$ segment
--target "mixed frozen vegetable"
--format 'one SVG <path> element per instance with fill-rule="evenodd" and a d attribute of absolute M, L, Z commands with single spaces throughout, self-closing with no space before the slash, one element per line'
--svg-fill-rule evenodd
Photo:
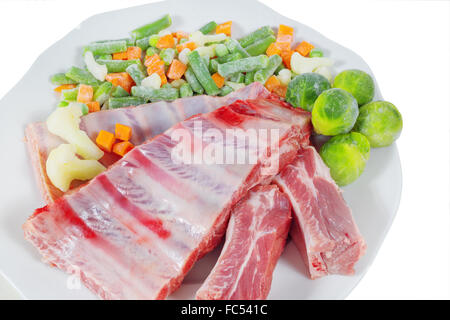
<path fill-rule="evenodd" d="M 304 41 L 294 48 L 294 31 L 292 27 L 280 25 L 276 34 L 270 26 L 264 26 L 239 39 L 232 38 L 232 22 L 228 21 L 221 24 L 212 21 L 192 33 L 181 31 L 171 32 L 167 30 L 173 22 L 168 14 L 160 19 L 131 31 L 130 38 L 115 40 L 96 41 L 85 46 L 83 52 L 85 68 L 72 67 L 64 73 L 55 74 L 50 80 L 58 86 L 55 90 L 61 93 L 61 100 L 57 106 L 64 107 L 75 101 L 83 103 L 88 107 L 89 112 L 124 107 L 162 100 L 168 101 L 199 94 L 218 95 L 223 96 L 255 81 L 265 84 L 270 91 L 283 97 L 286 95 L 288 84 L 295 75 L 306 72 L 320 72 L 326 75 L 331 74 L 327 68 L 333 64 L 329 58 L 324 58 L 321 50 Z"/>
<path fill-rule="evenodd" d="M 57 110 L 49 118 L 47 122 L 50 131 L 66 140 L 71 146 L 57 149 L 48 164 L 50 171 L 55 172 L 55 168 L 67 173 L 67 180 L 53 174 L 55 185 L 64 189 L 72 179 L 88 179 L 93 173 L 102 171 L 96 161 L 107 151 L 122 156 L 134 147 L 130 142 L 131 129 L 117 124 L 115 134 L 100 129 L 95 144 L 78 128 L 79 117 L 88 113 L 137 105 L 162 100 L 170 101 L 179 98 L 202 94 L 224 96 L 255 81 L 262 83 L 271 92 L 283 98 L 293 106 L 312 112 L 312 123 L 316 134 L 331 136 L 330 140 L 323 145 L 320 152 L 333 177 L 339 185 L 346 185 L 357 179 L 363 171 L 370 154 L 370 147 L 383 147 L 392 144 L 400 135 L 402 128 L 402 116 L 393 104 L 383 101 L 371 102 L 375 93 L 375 86 L 372 77 L 364 71 L 353 69 L 343 71 L 333 78 L 332 60 L 324 55 L 323 51 L 306 41 L 302 41 L 294 48 L 294 28 L 280 24 L 276 33 L 270 26 L 264 26 L 239 39 L 232 38 L 232 21 L 219 24 L 212 20 L 193 33 L 182 31 L 172 32 L 168 30 L 172 23 L 171 16 L 165 15 L 160 19 L 131 31 L 129 38 L 91 42 L 83 48 L 84 67 L 71 67 L 66 72 L 53 75 L 51 79 L 61 97 Z M 70 164 L 77 168 L 87 167 L 88 172 L 85 176 L 76 171 L 66 172 L 63 163 Z M 75 153 L 85 160 L 74 161 Z"/>

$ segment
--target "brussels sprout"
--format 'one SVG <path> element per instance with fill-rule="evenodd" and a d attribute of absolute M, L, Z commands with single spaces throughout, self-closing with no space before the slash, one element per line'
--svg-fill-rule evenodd
<path fill-rule="evenodd" d="M 305 110 L 311 111 L 314 103 L 318 96 L 325 90 L 330 89 L 330 84 L 327 79 L 323 76 L 319 74 L 315 73 L 305 73 L 295 77 L 294 79 L 290 81 L 287 89 L 286 96 L 286 101 L 293 105 L 295 107 L 300 107 Z"/>
<path fill-rule="evenodd" d="M 333 87 L 343 89 L 351 93 L 357 100 L 359 105 L 363 105 L 369 102 L 373 99 L 374 95 L 374 83 L 370 75 L 360 70 L 353 69 L 343 71 L 335 77 Z"/>
<path fill-rule="evenodd" d="M 316 100 L 312 112 L 312 123 L 316 132 L 320 134 L 332 136 L 349 132 L 353 127 L 357 119 L 359 113 L 357 101 L 350 93 L 341 89 L 336 88 L 323 91 Z"/>
<path fill-rule="evenodd" d="M 323 145 L 320 150 L 320 154 L 324 162 L 330 169 L 330 174 L 339 186 L 345 186 L 356 180 L 363 172 L 367 161 L 370 155 L 370 143 L 364 135 L 355 132 L 345 134 L 336 136 L 332 138 Z"/>
<path fill-rule="evenodd" d="M 401 114 L 393 104 L 385 101 L 375 101 L 361 107 L 359 116 L 355 124 L 354 130 L 361 133 L 366 136 L 370 143 L 371 147 L 382 147 L 390 145 L 399 137 L 402 130 L 403 123 Z"/>

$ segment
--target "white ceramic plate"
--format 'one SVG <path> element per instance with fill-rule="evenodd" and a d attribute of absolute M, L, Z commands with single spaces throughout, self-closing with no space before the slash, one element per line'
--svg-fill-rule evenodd
<path fill-rule="evenodd" d="M 2 140 L 3 150 L 8 150 L 8 157 L 2 154 L 0 160 L 2 182 L 0 186 L 0 270 L 26 299 L 90 299 L 96 297 L 85 288 L 67 289 L 68 275 L 41 262 L 39 254 L 23 237 L 21 226 L 34 209 L 44 205 L 36 184 L 23 140 L 23 132 L 27 123 L 44 120 L 55 107 L 56 101 L 49 78 L 51 74 L 64 71 L 73 65 L 82 66 L 81 47 L 92 41 L 126 37 L 129 30 L 154 20 L 169 12 L 174 20 L 171 30 L 194 31 L 210 20 L 221 21 L 233 20 L 233 37 L 239 37 L 264 25 L 275 27 L 282 23 L 295 27 L 295 41 L 308 40 L 324 50 L 324 54 L 334 59 L 336 71 L 351 68 L 361 69 L 373 75 L 367 64 L 358 55 L 326 38 L 317 32 L 302 24 L 284 17 L 256 1 L 228 0 L 226 5 L 220 4 L 220 10 L 211 0 L 179 1 L 170 0 L 162 2 L 105 13 L 91 17 L 43 53 L 23 78 L 0 102 L 0 110 L 4 110 L 4 116 L 0 130 L 0 137 L 9 137 Z M 393 146 L 373 150 L 365 172 L 357 181 L 344 189 L 344 196 L 353 211 L 357 223 L 368 245 L 367 254 L 357 263 L 355 276 L 330 276 L 312 281 L 306 276 L 305 268 L 298 252 L 292 243 L 288 244 L 274 272 L 270 299 L 344 299 L 360 280 L 372 262 L 393 220 L 399 203 L 401 191 L 401 169 L 397 148 Z M 215 250 L 196 264 L 193 270 L 189 273 L 180 289 L 170 297 L 178 299 L 191 299 L 214 264 L 219 252 Z M 375 99 L 382 99 L 381 94 L 377 88 Z"/>

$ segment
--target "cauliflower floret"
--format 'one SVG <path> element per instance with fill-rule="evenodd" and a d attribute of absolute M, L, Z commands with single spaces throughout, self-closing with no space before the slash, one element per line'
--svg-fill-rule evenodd
<path fill-rule="evenodd" d="M 142 80 L 141 84 L 142 86 L 151 88 L 158 89 L 161 87 L 161 82 L 162 84 L 161 77 L 156 73 L 154 73 Z"/>
<path fill-rule="evenodd" d="M 292 74 L 292 72 L 288 69 L 281 69 L 278 74 L 278 78 L 283 85 L 287 86 L 291 80 Z"/>
<path fill-rule="evenodd" d="M 84 160 L 77 158 L 75 153 L 76 149 L 74 145 L 68 144 L 61 144 L 50 152 L 46 162 L 46 171 L 49 178 L 53 185 L 65 193 L 70 187 L 71 182 L 76 179 L 79 180 L 90 180 L 107 169 L 96 160 Z"/>
<path fill-rule="evenodd" d="M 87 51 L 84 55 L 84 61 L 86 65 L 89 72 L 97 79 L 101 81 L 104 81 L 107 74 L 108 73 L 106 65 L 102 65 L 97 63 L 92 52 L 91 51 Z"/>
<path fill-rule="evenodd" d="M 65 140 L 71 144 L 73 144 L 76 149 L 76 153 L 83 157 L 85 159 L 91 159 L 98 160 L 105 154 L 100 149 L 88 136 L 85 132 L 79 129 L 80 118 L 83 114 L 80 104 L 72 103 L 69 106 L 58 108 L 48 117 L 46 124 L 49 131 Z"/>
<path fill-rule="evenodd" d="M 325 77 L 331 83 L 332 83 L 333 77 L 332 72 L 330 68 L 326 66 L 322 66 L 317 68 L 312 72 L 317 73 Z"/>
<path fill-rule="evenodd" d="M 195 43 L 197 47 L 201 47 L 205 45 L 207 43 L 215 42 L 219 42 L 224 40 L 228 38 L 227 37 L 226 35 L 222 33 L 213 35 L 204 35 L 201 31 L 197 31 L 189 35 L 189 40 L 194 42 Z"/>
<path fill-rule="evenodd" d="M 294 52 L 291 57 L 291 68 L 294 73 L 299 74 L 311 72 L 315 69 L 321 67 L 328 67 L 333 65 L 333 61 L 329 58 L 320 57 L 316 57 L 308 58 L 304 57 L 297 52 Z"/>
<path fill-rule="evenodd" d="M 179 54 L 178 58 L 183 64 L 187 65 L 189 63 L 188 56 L 191 52 L 192 51 L 188 48 L 184 48 Z"/>

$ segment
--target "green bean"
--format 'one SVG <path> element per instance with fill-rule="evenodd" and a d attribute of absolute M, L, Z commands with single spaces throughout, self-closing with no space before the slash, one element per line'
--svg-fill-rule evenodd
<path fill-rule="evenodd" d="M 257 71 L 250 71 L 252 72 L 247 72 L 245 75 L 244 83 L 245 85 L 249 85 L 249 84 L 254 82 L 254 76 L 256 72 Z"/>
<path fill-rule="evenodd" d="M 168 48 L 161 50 L 160 54 L 159 54 L 161 59 L 163 60 L 165 65 L 170 65 L 172 62 L 175 56 L 175 49 L 171 48 Z"/>
<path fill-rule="evenodd" d="M 175 88 L 164 88 L 156 89 L 148 87 L 140 86 L 133 86 L 132 89 L 132 95 L 138 97 L 142 98 L 148 101 L 149 99 L 151 102 L 160 101 L 171 101 L 177 99 L 179 96 L 179 90 Z"/>
<path fill-rule="evenodd" d="M 146 55 L 149 56 L 151 56 L 155 54 L 159 53 L 158 49 L 157 49 L 153 47 L 149 47 L 146 51 Z"/>
<path fill-rule="evenodd" d="M 142 26 L 131 31 L 131 34 L 132 38 L 136 39 L 140 39 L 157 33 L 164 29 L 168 28 L 172 23 L 172 19 L 171 19 L 170 15 L 166 14 L 161 18 L 151 23 Z"/>
<path fill-rule="evenodd" d="M 134 46 L 135 44 L 135 40 L 131 38 L 121 38 L 123 39 L 111 40 L 105 40 L 95 41 L 91 43 L 107 43 L 113 41 L 125 41 L 128 47 L 129 46 Z"/>
<path fill-rule="evenodd" d="M 96 60 L 100 59 L 103 60 L 112 60 L 112 55 L 110 54 L 106 54 L 104 55 L 100 55 L 95 57 Z"/>
<path fill-rule="evenodd" d="M 243 73 L 240 72 L 240 73 L 233 74 L 230 78 L 229 81 L 239 83 L 244 83 L 244 81 L 245 77 Z"/>
<path fill-rule="evenodd" d="M 210 73 L 214 73 L 218 71 L 218 67 L 219 63 L 218 63 L 217 59 L 211 59 L 209 65 L 209 69 Z"/>
<path fill-rule="evenodd" d="M 221 57 L 227 55 L 229 52 L 226 45 L 222 43 L 220 43 L 216 45 L 215 50 L 215 54 L 219 57 Z"/>
<path fill-rule="evenodd" d="M 58 107 L 66 107 L 68 106 L 70 102 L 63 100 L 59 102 L 57 106 Z"/>
<path fill-rule="evenodd" d="M 206 35 L 207 34 L 211 33 L 212 31 L 216 30 L 217 24 L 215 21 L 210 21 L 205 25 L 198 30 L 202 32 L 202 33 Z"/>
<path fill-rule="evenodd" d="M 141 85 L 142 80 L 145 78 L 145 75 L 141 68 L 136 64 L 132 64 L 126 68 L 126 71 L 131 77 L 136 84 L 137 85 Z"/>
<path fill-rule="evenodd" d="M 96 91 L 99 87 L 100 82 L 101 83 L 99 80 L 99 83 L 95 85 L 91 85 L 91 86 L 93 89 L 94 95 Z"/>
<path fill-rule="evenodd" d="M 137 39 L 136 42 L 136 46 L 140 47 L 143 51 L 150 47 L 149 42 L 150 37 L 143 37 L 145 38 Z"/>
<path fill-rule="evenodd" d="M 80 108 L 82 112 L 82 115 L 87 115 L 89 113 L 89 109 L 87 105 L 84 103 L 80 103 Z"/>
<path fill-rule="evenodd" d="M 265 38 L 261 39 L 246 47 L 245 49 L 251 56 L 255 56 L 260 55 L 265 53 L 270 44 L 276 41 L 276 37 L 272 35 Z"/>
<path fill-rule="evenodd" d="M 152 35 L 148 37 L 148 42 L 149 46 L 153 47 L 157 47 L 156 46 L 158 42 L 160 37 L 156 34 L 154 35 Z"/>
<path fill-rule="evenodd" d="M 205 90 L 208 95 L 216 95 L 219 93 L 219 89 L 212 78 L 209 72 L 208 68 L 203 59 L 202 59 L 197 51 L 193 51 L 188 55 L 189 63 L 193 70 L 197 79 Z M 220 64 L 219 69 L 220 71 Z"/>
<path fill-rule="evenodd" d="M 225 96 L 234 91 L 233 90 L 230 86 L 224 85 L 226 86 L 223 86 L 220 90 L 219 96 Z"/>
<path fill-rule="evenodd" d="M 134 46 L 135 46 L 135 39 L 131 38 L 126 38 L 121 40 L 125 40 L 127 44 L 127 47 Z"/>
<path fill-rule="evenodd" d="M 205 66 L 209 66 L 210 61 L 210 57 L 208 56 L 201 56 L 202 60 L 203 59 Z M 209 72 L 209 69 L 208 70 Z"/>
<path fill-rule="evenodd" d="M 257 71 L 254 76 L 254 80 L 264 84 L 271 75 L 273 75 L 276 70 L 282 62 L 282 58 L 278 55 L 274 55 L 270 56 L 268 64 L 269 65 L 265 68 Z"/>
<path fill-rule="evenodd" d="M 110 98 L 108 101 L 108 108 L 110 109 L 114 109 L 131 106 L 137 106 L 146 103 L 146 100 L 142 98 L 129 96 L 129 97 Z"/>
<path fill-rule="evenodd" d="M 96 61 L 98 62 L 97 63 L 108 66 L 107 67 L 108 73 L 110 73 L 125 72 L 128 67 L 133 64 L 137 64 L 138 66 L 142 68 L 142 63 L 140 59 L 130 60 L 104 60 L 100 59 Z"/>
<path fill-rule="evenodd" d="M 322 50 L 315 48 L 311 50 L 309 54 L 309 57 L 323 57 L 323 53 Z"/>
<path fill-rule="evenodd" d="M 77 67 L 72 67 L 66 72 L 65 76 L 69 78 L 78 83 L 80 83 L 88 85 L 99 85 L 99 81 L 88 71 Z"/>
<path fill-rule="evenodd" d="M 221 76 L 226 77 L 239 72 L 248 72 L 260 69 L 267 67 L 269 59 L 266 55 L 258 55 L 260 56 L 244 58 L 239 60 L 233 61 L 228 62 L 223 64 L 219 64 L 218 68 L 218 72 Z"/>
<path fill-rule="evenodd" d="M 52 76 L 50 80 L 53 84 L 57 85 L 70 84 L 76 84 L 77 82 L 69 78 L 63 73 L 57 73 Z"/>
<path fill-rule="evenodd" d="M 112 91 L 113 87 L 112 83 L 105 81 L 107 82 L 103 82 L 95 92 L 94 95 L 94 101 L 96 101 L 100 103 L 101 105 L 109 98 Z"/>
<path fill-rule="evenodd" d="M 242 38 L 238 40 L 241 45 L 245 48 L 253 43 L 269 36 L 274 35 L 274 31 L 268 26 L 264 26 Z"/>
<path fill-rule="evenodd" d="M 180 96 L 181 98 L 186 97 L 193 96 L 193 91 L 189 83 L 184 83 L 180 88 Z"/>
<path fill-rule="evenodd" d="M 248 57 L 250 57 L 250 55 L 241 45 L 237 40 L 233 39 L 227 39 L 225 43 L 226 46 L 228 50 L 232 53 L 238 52 L 243 58 Z"/>
<path fill-rule="evenodd" d="M 116 86 L 112 91 L 111 97 L 118 98 L 130 96 L 130 94 L 124 89 L 120 86 Z"/>
<path fill-rule="evenodd" d="M 61 93 L 62 100 L 71 101 L 76 101 L 77 99 L 78 91 L 78 87 L 71 89 L 62 90 Z"/>
<path fill-rule="evenodd" d="M 220 57 L 217 58 L 217 62 L 220 64 L 226 63 L 227 62 L 234 61 L 238 60 L 242 58 L 241 54 L 237 52 L 233 53 L 231 53 L 227 55 Z"/>
<path fill-rule="evenodd" d="M 96 42 L 92 43 L 88 45 L 84 48 L 84 51 L 90 51 L 95 55 L 99 55 L 110 54 L 118 52 L 122 52 L 127 50 L 127 42 L 124 40 L 112 40 L 114 41 Z"/>
<path fill-rule="evenodd" d="M 204 90 L 200 83 L 196 77 L 195 74 L 190 66 L 189 66 L 185 73 L 185 77 L 187 81 L 190 85 L 194 92 L 198 93 L 199 94 L 203 94 L 204 92 Z"/>

